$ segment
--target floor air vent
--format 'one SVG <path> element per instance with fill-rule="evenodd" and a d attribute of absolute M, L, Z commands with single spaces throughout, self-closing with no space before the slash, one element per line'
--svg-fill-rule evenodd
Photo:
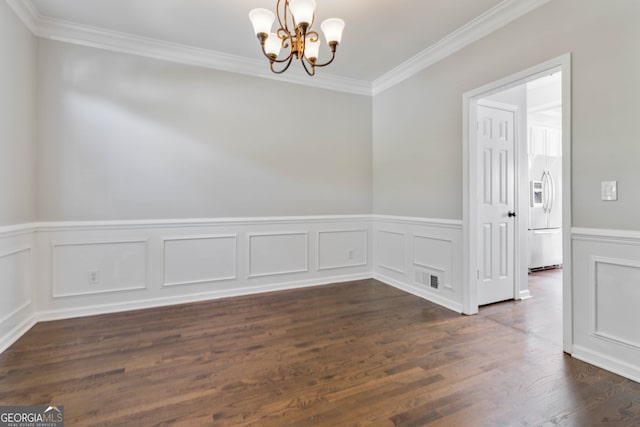
<path fill-rule="evenodd" d="M 431 288 L 438 289 L 439 287 L 439 280 L 438 276 L 432 274 L 431 276 L 430 274 L 430 284 Z"/>

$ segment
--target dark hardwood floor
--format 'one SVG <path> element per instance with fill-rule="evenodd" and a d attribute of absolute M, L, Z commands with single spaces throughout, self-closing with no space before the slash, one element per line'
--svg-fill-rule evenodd
<path fill-rule="evenodd" d="M 462 316 L 372 280 L 123 313 L 40 323 L 0 356 L 0 404 L 64 405 L 66 425 L 301 426 L 640 426 L 640 385 L 568 357 L 561 351 L 561 327 L 556 272 L 544 272 L 532 277 L 533 299 L 492 305 L 482 309 L 478 316 Z"/>

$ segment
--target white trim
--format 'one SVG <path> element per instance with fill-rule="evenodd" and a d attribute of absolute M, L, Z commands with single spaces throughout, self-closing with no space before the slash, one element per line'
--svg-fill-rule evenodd
<path fill-rule="evenodd" d="M 167 61 L 213 69 L 315 87 L 367 96 L 371 96 L 371 83 L 364 81 L 326 74 L 319 73 L 312 78 L 301 72 L 290 72 L 280 75 L 270 72 L 267 59 L 254 59 L 201 48 L 134 35 L 50 18 L 43 18 L 39 21 L 38 30 L 38 36 L 53 40 Z"/>
<path fill-rule="evenodd" d="M 578 344 L 574 344 L 571 356 L 577 359 L 614 373 L 630 379 L 637 382 L 640 382 L 640 370 L 635 366 L 629 364 L 623 361 L 587 348 Z"/>
<path fill-rule="evenodd" d="M 31 307 L 33 307 L 33 302 L 31 288 L 31 279 L 33 275 L 32 268 L 32 248 L 28 246 L 1 254 L 0 259 L 26 252 L 28 255 L 24 273 L 27 280 L 27 285 L 30 289 L 29 295 L 26 301 L 17 308 L 0 319 L 0 326 L 12 318 Z M 4 352 L 9 347 L 37 323 L 37 318 L 32 312 L 29 316 L 3 336 L 0 336 L 0 353 Z"/>
<path fill-rule="evenodd" d="M 161 238 L 162 242 L 162 257 L 162 282 L 161 287 L 165 288 L 177 286 L 210 283 L 237 279 L 238 265 L 238 255 L 237 251 L 238 247 L 238 233 L 229 233 L 227 234 L 207 234 L 188 236 L 173 236 Z M 220 239 L 230 239 L 234 239 L 234 274 L 231 276 L 215 278 L 202 279 L 189 281 L 167 282 L 166 279 L 166 267 L 167 263 L 166 256 L 166 242 L 171 241 L 186 241 L 197 240 Z"/>
<path fill-rule="evenodd" d="M 25 252 L 27 253 L 28 257 L 25 269 L 23 273 L 28 280 L 30 279 L 32 274 L 31 269 L 32 261 L 31 254 L 32 248 L 27 246 L 22 248 L 10 251 L 6 253 L 0 254 L 0 259 L 5 258 Z M 1 318 L 0 319 L 0 325 L 2 324 L 32 304 L 32 298 L 30 294 L 26 301 L 16 309 Z"/>
<path fill-rule="evenodd" d="M 421 269 L 431 271 L 429 272 L 439 273 L 444 279 L 442 286 L 446 289 L 450 291 L 454 292 L 454 288 L 451 286 L 448 275 L 446 270 L 440 267 L 438 267 L 419 262 L 414 260 L 413 263 L 413 268 L 417 267 Z M 413 285 L 423 285 L 423 284 L 415 280 L 415 274 L 413 280 Z"/>
<path fill-rule="evenodd" d="M 521 290 L 519 293 L 519 299 L 522 300 L 533 298 L 532 297 L 529 289 L 526 290 Z"/>
<path fill-rule="evenodd" d="M 592 255 L 589 260 L 589 265 L 590 270 L 589 279 L 589 289 L 591 302 L 590 313 L 590 335 L 595 338 L 626 347 L 636 351 L 640 350 L 640 343 L 636 342 L 632 342 L 623 338 L 620 338 L 598 330 L 598 320 L 599 316 L 598 307 L 598 300 L 597 296 L 598 290 L 597 269 L 599 264 L 606 264 L 616 266 L 633 267 L 631 268 L 640 269 L 640 261 L 627 259 L 598 256 Z"/>
<path fill-rule="evenodd" d="M 0 254 L 0 259 L 14 255 L 19 253 L 26 252 L 30 252 L 32 248 L 28 246 L 18 249 L 14 250 Z"/>
<path fill-rule="evenodd" d="M 22 311 L 28 307 L 32 304 L 32 301 L 30 297 L 29 297 L 26 302 L 25 302 L 17 308 L 11 312 L 1 318 L 0 319 L 0 325 L 2 324 Z"/>
<path fill-rule="evenodd" d="M 457 229 L 463 229 L 463 220 L 370 214 L 356 214 L 354 215 L 327 215 L 256 217 L 189 218 L 179 219 L 156 219 L 122 220 L 53 221 L 25 223 L 0 227 L 0 238 L 6 235 L 23 234 L 34 232 L 91 231 L 118 229 L 122 230 L 133 229 L 168 228 L 215 226 L 236 226 L 261 224 L 324 223 L 329 222 L 333 223 L 367 221 L 380 221 L 441 227 Z"/>
<path fill-rule="evenodd" d="M 368 96 L 372 95 L 372 84 L 367 81 L 322 73 L 310 78 L 301 70 L 292 70 L 285 74 L 279 75 L 271 72 L 266 59 L 248 58 L 207 49 L 190 46 L 82 24 L 75 23 L 41 15 L 31 0 L 7 0 L 7 2 L 29 30 L 37 36 L 47 39 L 145 57 L 241 74 L 313 87 Z M 258 45 L 255 51 L 259 54 Z"/>
<path fill-rule="evenodd" d="M 371 214 L 361 215 L 294 216 L 256 217 L 197 218 L 173 219 L 114 220 L 96 221 L 41 222 L 31 224 L 37 232 L 58 231 L 83 231 L 117 229 L 134 229 L 196 227 L 221 225 L 230 226 L 275 224 L 343 222 L 358 221 L 371 221 Z"/>
<path fill-rule="evenodd" d="M 439 219 L 432 218 L 410 217 L 403 216 L 381 215 L 375 214 L 370 216 L 374 221 L 378 220 L 380 221 L 396 223 L 420 225 L 425 226 L 435 226 L 440 228 L 444 227 L 445 228 L 461 229 L 463 224 L 461 220 Z"/>
<path fill-rule="evenodd" d="M 397 235 L 402 236 L 403 242 L 405 245 L 403 260 L 403 265 L 406 266 L 408 259 L 408 254 L 406 248 L 406 243 L 407 243 L 406 239 L 407 233 L 390 230 L 378 229 L 377 232 L 380 233 L 394 234 Z M 394 267 L 388 266 L 379 262 L 377 266 L 396 273 L 402 274 L 403 276 L 407 276 L 407 274 L 404 270 L 400 270 Z M 380 240 L 376 239 L 376 243 Z"/>
<path fill-rule="evenodd" d="M 138 239 L 114 240 L 93 240 L 74 242 L 51 242 L 50 247 L 50 275 L 49 280 L 51 292 L 51 298 L 54 299 L 112 293 L 117 292 L 124 292 L 144 290 L 148 289 L 149 273 L 149 248 L 150 240 L 147 238 L 142 238 Z M 98 289 L 84 292 L 66 293 L 57 293 L 55 283 L 55 248 L 67 246 L 88 246 L 97 245 L 120 244 L 129 244 L 132 243 L 143 243 L 145 246 L 145 265 L 144 269 L 145 279 L 144 283 L 122 288 Z"/>
<path fill-rule="evenodd" d="M 579 241 L 589 241 L 593 242 L 622 244 L 626 243 L 633 244 L 640 244 L 640 231 L 632 230 L 599 229 L 574 227 L 572 230 L 572 239 Z"/>
<path fill-rule="evenodd" d="M 10 347 L 14 343 L 30 330 L 31 328 L 37 324 L 39 320 L 36 314 L 31 314 L 30 316 L 15 327 L 5 335 L 0 338 L 0 353 L 2 353 Z"/>
<path fill-rule="evenodd" d="M 443 287 L 452 291 L 454 290 L 449 275 L 445 269 L 433 266 L 428 265 L 418 262 L 414 259 L 413 264 L 414 266 L 418 266 L 442 272 L 446 280 L 444 282 Z M 437 236 L 429 235 L 425 233 L 413 233 L 412 236 L 414 238 L 421 238 L 425 239 L 442 241 L 449 243 L 453 247 L 454 243 L 454 239 L 446 237 Z M 454 257 L 453 251 L 452 249 L 449 261 L 452 269 L 457 268 Z"/>
<path fill-rule="evenodd" d="M 560 101 L 553 101 L 538 105 L 534 107 L 530 108 L 527 109 L 527 113 L 535 113 L 562 106 L 562 102 Z"/>
<path fill-rule="evenodd" d="M 32 233 L 35 229 L 35 223 L 24 223 L 23 224 L 9 225 L 0 227 L 0 238 L 6 238 L 26 234 Z"/>
<path fill-rule="evenodd" d="M 490 34 L 522 16 L 546 3 L 551 0 L 505 0 L 494 7 L 466 24 L 408 60 L 373 81 L 372 93 L 376 95 L 427 68 L 472 43 Z"/>
<path fill-rule="evenodd" d="M 572 153 L 571 148 L 572 142 L 572 102 L 571 97 L 572 61 L 571 54 L 569 53 L 557 59 L 562 72 L 562 173 L 563 177 L 562 190 L 562 230 L 563 252 L 563 350 L 571 355 L 573 344 L 573 275 L 572 271 L 573 265 L 571 233 L 572 225 Z"/>
<path fill-rule="evenodd" d="M 413 232 L 412 237 L 416 237 L 421 238 L 433 240 L 438 240 L 450 243 L 452 243 L 453 245 L 454 239 L 447 237 L 437 236 L 431 235 L 424 233 L 414 233 Z"/>
<path fill-rule="evenodd" d="M 247 262 L 248 271 L 247 278 L 254 278 L 267 277 L 269 276 L 291 274 L 309 272 L 309 230 L 305 231 L 293 231 L 271 232 L 255 232 L 247 233 L 247 248 L 248 264 Z M 264 237 L 285 236 L 289 236 L 292 235 L 305 235 L 305 267 L 302 269 L 292 270 L 276 271 L 265 273 L 259 273 L 255 274 L 251 272 L 252 261 L 251 248 L 251 241 L 253 237 Z"/>
<path fill-rule="evenodd" d="M 316 237 L 316 265 L 317 271 L 333 270 L 346 268 L 368 266 L 368 234 L 368 229 L 358 228 L 360 229 L 347 229 L 325 230 L 318 231 Z M 320 266 L 320 235 L 323 234 L 352 233 L 356 233 L 365 233 L 364 240 L 364 246 L 365 250 L 364 255 L 364 261 L 360 263 L 355 263 L 338 265 L 328 266 Z"/>
<path fill-rule="evenodd" d="M 374 273 L 374 279 L 396 288 L 400 290 L 422 298 L 428 301 L 444 307 L 458 313 L 462 313 L 462 306 L 459 304 L 446 298 L 442 297 L 442 294 L 419 288 L 413 285 L 405 283 L 378 273 Z"/>
<path fill-rule="evenodd" d="M 476 120 L 476 100 L 531 81 L 555 69 L 562 71 L 562 91 L 563 125 L 562 139 L 563 149 L 563 257 L 564 261 L 563 276 L 563 347 L 565 352 L 571 353 L 573 344 L 572 269 L 571 226 L 572 222 L 571 209 L 571 54 L 568 53 L 486 85 L 463 94 L 463 241 L 463 313 L 474 314 L 478 312 L 476 273 L 478 267 L 477 240 L 477 184 L 475 178 L 477 171 L 477 151 L 471 141 Z"/>
<path fill-rule="evenodd" d="M 76 308 L 57 309 L 42 311 L 38 314 L 38 321 L 46 321 L 113 313 L 142 309 L 197 302 L 276 291 L 288 290 L 368 279 L 373 278 L 370 273 L 357 274 L 326 277 L 321 277 L 305 280 L 230 289 L 176 296 L 148 299 L 140 301 L 95 305 Z"/>

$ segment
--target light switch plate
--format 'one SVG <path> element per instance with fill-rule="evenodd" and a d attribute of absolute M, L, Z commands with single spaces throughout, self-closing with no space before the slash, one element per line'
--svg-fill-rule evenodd
<path fill-rule="evenodd" d="M 618 199 L 617 188 L 617 181 L 601 181 L 601 197 L 603 201 L 615 201 Z"/>

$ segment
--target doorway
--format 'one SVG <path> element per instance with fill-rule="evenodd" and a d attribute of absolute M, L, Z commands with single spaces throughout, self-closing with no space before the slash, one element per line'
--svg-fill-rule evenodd
<path fill-rule="evenodd" d="M 561 258 L 564 265 L 563 278 L 563 349 L 570 354 L 572 348 L 571 277 L 571 259 L 570 234 L 571 224 L 570 177 L 570 54 L 555 59 L 464 94 L 463 98 L 464 118 L 464 201 L 463 243 L 464 247 L 463 306 L 465 314 L 477 314 L 479 305 L 503 299 L 523 299 L 529 297 L 528 276 L 531 259 L 529 251 L 531 230 L 530 204 L 540 207 L 537 200 L 531 198 L 531 181 L 543 181 L 546 190 L 542 202 L 545 215 L 551 206 L 552 182 L 545 171 L 544 180 L 529 179 L 529 151 L 526 143 L 530 129 L 517 124 L 526 122 L 527 104 L 507 103 L 513 107 L 514 127 L 512 139 L 514 144 L 513 160 L 510 164 L 510 152 L 506 145 L 492 147 L 481 138 L 487 124 L 479 122 L 501 122 L 494 131 L 503 136 L 509 136 L 508 120 L 497 117 L 487 119 L 487 106 L 495 108 L 489 114 L 497 114 L 496 108 L 502 108 L 496 94 L 514 93 L 536 80 L 556 74 L 560 76 L 562 93 L 559 111 L 561 118 L 561 137 L 557 139 L 557 150 L 561 151 L 561 162 L 564 180 L 555 182 L 557 192 L 565 196 L 555 200 L 555 216 L 561 210 L 561 226 L 556 237 L 562 242 Z M 493 222 L 487 222 L 487 209 L 494 210 Z M 495 285 L 489 293 L 481 285 Z M 513 181 L 513 192 L 509 186 L 509 180 Z M 486 200 L 500 203 L 487 204 Z M 513 274 L 509 278 L 510 267 Z"/>

